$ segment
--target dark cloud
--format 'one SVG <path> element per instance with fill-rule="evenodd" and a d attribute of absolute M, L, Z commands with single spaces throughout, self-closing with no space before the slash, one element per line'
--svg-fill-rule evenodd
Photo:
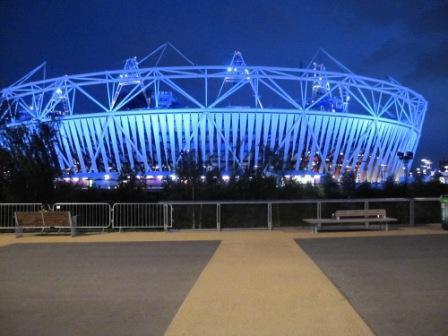
<path fill-rule="evenodd" d="M 448 21 L 447 17 L 448 9 L 448 1 L 402 2 L 396 2 L 385 10 L 384 4 L 381 0 L 375 4 L 370 3 L 365 6 L 364 10 L 357 9 L 359 14 L 366 18 L 367 22 L 380 26 L 391 25 L 399 22 L 405 30 L 387 39 L 367 56 L 365 60 L 365 64 L 378 63 L 391 66 L 392 65 L 407 63 L 408 66 L 403 67 L 403 77 L 412 81 L 433 78 L 442 78 L 447 75 L 448 59 Z"/>
<path fill-rule="evenodd" d="M 402 54 L 407 52 L 407 49 L 414 47 L 413 43 L 404 43 L 396 38 L 392 38 L 387 40 L 377 49 L 372 52 L 368 60 L 372 62 L 379 62 L 390 61 L 391 58 L 397 58 L 403 55 Z"/>
<path fill-rule="evenodd" d="M 448 39 L 446 39 L 441 42 L 437 48 L 430 50 L 428 50 L 420 55 L 415 66 L 415 70 L 410 73 L 409 78 L 415 80 L 443 79 L 448 79 Z"/>
<path fill-rule="evenodd" d="M 408 22 L 409 27 L 412 32 L 419 34 L 431 34 L 448 33 L 448 1 L 438 1 L 434 3 L 429 3 L 424 6 L 425 10 L 421 13 Z"/>
<path fill-rule="evenodd" d="M 396 1 L 383 0 L 369 1 L 357 1 L 353 0 L 348 3 L 348 5 L 353 14 L 350 27 L 362 25 L 372 26 L 371 25 L 381 26 L 400 23 L 405 25 L 409 25 L 417 18 L 422 15 L 423 8 L 427 2 L 425 1 L 404 1 L 400 0 Z"/>
<path fill-rule="evenodd" d="M 413 34 L 442 34 L 448 32 L 448 1 L 444 0 L 429 1 L 409 0 L 405 1 L 401 0 L 396 1 L 382 0 L 365 1 L 364 2 L 354 1 L 351 5 L 353 10 L 352 23 L 350 27 L 362 25 L 372 26 L 373 25 L 382 27 L 396 24 L 400 24 Z"/>

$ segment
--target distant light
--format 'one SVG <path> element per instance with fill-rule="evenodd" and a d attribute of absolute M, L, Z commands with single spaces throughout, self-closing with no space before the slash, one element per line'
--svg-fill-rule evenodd
<path fill-rule="evenodd" d="M 110 180 L 110 178 L 111 178 L 109 174 L 105 174 L 104 176 L 104 180 Z"/>
<path fill-rule="evenodd" d="M 78 182 L 79 181 L 79 177 L 73 177 L 72 180 L 74 182 Z"/>
<path fill-rule="evenodd" d="M 234 66 L 233 71 L 236 72 L 237 70 L 236 66 L 235 68 Z"/>
<path fill-rule="evenodd" d="M 232 71 L 232 67 L 228 67 L 227 70 L 227 72 L 231 72 Z"/>
<path fill-rule="evenodd" d="M 174 181 L 178 180 L 177 179 L 177 176 L 175 174 L 171 174 L 173 175 L 170 175 L 170 178 Z"/>
<path fill-rule="evenodd" d="M 228 175 L 223 175 L 222 177 L 223 181 L 227 182 L 228 181 L 230 180 L 230 176 Z"/>
<path fill-rule="evenodd" d="M 309 174 L 304 174 L 306 175 L 294 175 L 292 178 L 295 182 L 303 184 L 312 183 L 310 184 L 318 183 L 320 180 L 320 176 L 318 175 L 313 176 Z"/>
<path fill-rule="evenodd" d="M 62 93 L 62 91 L 59 87 L 58 89 L 56 89 L 55 93 L 59 95 L 63 94 Z"/>
<path fill-rule="evenodd" d="M 246 69 L 243 71 L 247 74 L 249 74 L 249 70 L 247 69 Z"/>
<path fill-rule="evenodd" d="M 204 180 L 207 178 L 203 175 L 199 177 L 203 180 Z"/>
<path fill-rule="evenodd" d="M 163 178 L 163 175 L 157 175 L 157 179 L 160 180 L 164 179 Z"/>

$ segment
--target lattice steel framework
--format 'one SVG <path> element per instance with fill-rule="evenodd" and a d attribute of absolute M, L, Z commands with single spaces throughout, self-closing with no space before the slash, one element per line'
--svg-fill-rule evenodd
<path fill-rule="evenodd" d="M 55 119 L 59 121 L 58 149 L 60 166 L 66 171 L 83 176 L 120 172 L 124 165 L 143 174 L 155 173 L 168 174 L 175 170 L 181 151 L 194 151 L 197 159 L 205 165 L 225 171 L 263 166 L 268 152 L 277 155 L 285 170 L 301 173 L 307 172 L 340 174 L 348 169 L 354 171 L 360 180 L 377 181 L 389 175 L 401 176 L 402 168 L 396 155 L 397 151 L 416 151 L 427 107 L 427 101 L 419 94 L 392 79 L 380 80 L 356 75 L 323 50 L 319 51 L 307 67 L 297 68 L 246 65 L 240 52 L 235 52 L 231 64 L 226 66 L 197 66 L 167 42 L 140 61 L 135 58 L 128 59 L 123 70 L 105 71 L 46 79 L 45 62 L 17 82 L 1 91 L 1 124 L 5 127 L 13 127 L 20 124 L 30 125 Z M 185 66 L 161 66 L 160 61 L 170 48 L 187 63 Z M 149 67 L 142 66 L 150 59 L 157 60 Z M 320 58 L 325 58 L 326 64 L 316 62 Z M 334 71 L 327 70 L 328 65 L 335 67 Z M 41 74 L 44 78 L 36 81 Z"/>

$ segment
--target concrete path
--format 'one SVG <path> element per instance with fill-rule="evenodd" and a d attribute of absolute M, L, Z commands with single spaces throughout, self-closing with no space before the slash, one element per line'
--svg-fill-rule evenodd
<path fill-rule="evenodd" d="M 0 249 L 0 335 L 17 336 L 63 336 L 158 335 L 163 334 L 201 272 L 218 246 L 219 242 L 213 241 L 182 241 L 177 242 L 125 242 L 101 243 L 13 244 Z"/>
<path fill-rule="evenodd" d="M 426 228 L 403 229 L 386 232 L 347 232 L 314 234 L 309 232 L 295 230 L 287 231 L 231 231 L 217 232 L 213 231 L 154 233 L 145 232 L 131 233 L 109 233 L 81 236 L 73 238 L 62 236 L 27 236 L 21 239 L 16 239 L 11 235 L 0 235 L 0 246 L 18 243 L 23 244 L 35 242 L 91 242 L 220 240 L 221 242 L 215 253 L 197 280 L 166 330 L 166 335 L 340 335 L 371 335 L 372 331 L 346 299 L 319 268 L 293 240 L 315 238 L 322 239 L 338 237 L 421 235 L 430 234 L 447 234 L 438 227 L 424 227 Z"/>
<path fill-rule="evenodd" d="M 448 235 L 438 235 L 341 238 L 324 240 L 318 239 L 298 240 L 297 242 L 344 294 L 357 311 L 362 316 L 377 335 L 411 336 L 424 335 L 448 335 Z"/>

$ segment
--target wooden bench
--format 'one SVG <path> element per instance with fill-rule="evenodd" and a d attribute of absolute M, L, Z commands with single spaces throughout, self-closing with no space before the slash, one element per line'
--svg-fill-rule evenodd
<path fill-rule="evenodd" d="M 380 224 L 381 228 L 383 228 L 388 232 L 388 223 L 398 221 L 394 218 L 387 217 L 385 209 L 365 209 L 363 210 L 337 210 L 331 218 L 304 219 L 304 222 L 314 225 L 314 231 L 316 232 L 321 231 L 324 225 L 338 225 L 342 224 L 347 225 L 354 225 L 362 223 L 365 228 L 369 228 L 370 223 L 376 224 Z"/>
<path fill-rule="evenodd" d="M 42 233 L 46 228 L 58 228 L 56 229 L 70 228 L 71 235 L 72 237 L 76 235 L 76 220 L 71 215 L 69 211 L 52 211 L 48 212 L 44 211 L 40 211 L 36 212 L 14 212 L 15 224 L 16 238 L 23 236 L 24 229 L 42 229 Z"/>

